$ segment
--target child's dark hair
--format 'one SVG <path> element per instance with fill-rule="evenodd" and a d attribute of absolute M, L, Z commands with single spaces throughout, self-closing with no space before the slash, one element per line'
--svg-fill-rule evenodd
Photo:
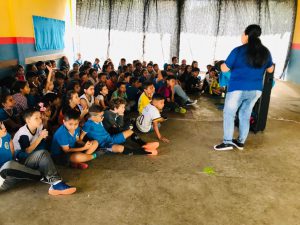
<path fill-rule="evenodd" d="M 151 81 L 145 81 L 142 86 L 143 86 L 143 89 L 147 89 L 149 86 L 154 85 Z"/>
<path fill-rule="evenodd" d="M 2 104 L 5 104 L 7 100 L 8 97 L 12 95 L 8 92 L 5 92 L 1 94 L 0 97 L 0 108 L 4 108 L 4 105 Z"/>
<path fill-rule="evenodd" d="M 13 91 L 16 93 L 18 93 L 22 90 L 20 89 L 24 89 L 27 84 L 28 86 L 28 82 L 26 81 L 16 81 L 13 86 Z"/>
<path fill-rule="evenodd" d="M 102 91 L 105 86 L 106 88 L 106 84 L 100 83 L 98 83 L 95 88 L 95 96 L 96 98 L 98 94 Z"/>
<path fill-rule="evenodd" d="M 126 83 L 124 82 L 118 82 L 117 84 L 117 88 L 119 88 L 123 85 L 127 86 L 126 85 Z"/>
<path fill-rule="evenodd" d="M 109 103 L 109 105 L 110 109 L 114 110 L 116 108 L 118 109 L 120 106 L 121 105 L 123 104 L 126 105 L 126 100 L 125 100 L 122 98 L 112 98 Z"/>
<path fill-rule="evenodd" d="M 75 80 L 70 80 L 72 81 L 68 82 L 66 89 L 69 91 L 70 90 L 74 90 L 75 86 L 77 85 L 81 86 L 80 85 L 79 81 Z"/>
<path fill-rule="evenodd" d="M 82 88 L 83 90 L 87 90 L 89 87 L 93 86 L 93 83 L 92 82 L 88 80 L 88 81 L 83 84 Z"/>
<path fill-rule="evenodd" d="M 134 77 L 131 77 L 130 80 L 129 84 L 130 83 L 132 85 L 138 81 L 138 78 Z"/>
<path fill-rule="evenodd" d="M 95 104 L 93 104 L 89 109 L 89 113 L 91 116 L 96 114 L 94 113 L 99 113 L 104 111 L 104 108 L 102 106 Z"/>
<path fill-rule="evenodd" d="M 195 67 L 193 69 L 192 67 L 192 72 L 200 72 L 200 69 Z"/>
<path fill-rule="evenodd" d="M 152 96 L 152 100 L 157 100 L 157 101 L 166 99 L 164 97 L 164 96 L 158 93 L 156 93 Z"/>
<path fill-rule="evenodd" d="M 35 65 L 37 68 L 43 65 L 44 64 L 46 64 L 42 61 L 38 61 Z"/>
<path fill-rule="evenodd" d="M 89 71 L 89 75 L 92 75 L 94 73 L 92 72 L 97 72 L 97 70 L 93 68 L 92 67 Z"/>
<path fill-rule="evenodd" d="M 118 75 L 115 71 L 111 71 L 109 74 L 110 79 L 112 77 L 117 77 Z"/>
<path fill-rule="evenodd" d="M 79 64 L 77 63 L 73 63 L 72 67 L 79 66 Z"/>
<path fill-rule="evenodd" d="M 28 71 L 26 74 L 26 79 L 28 80 L 34 77 L 38 77 L 37 73 L 32 71 Z"/>
<path fill-rule="evenodd" d="M 83 71 L 79 73 L 79 77 L 81 78 L 85 75 L 87 75 L 87 73 Z"/>
<path fill-rule="evenodd" d="M 143 76 L 144 72 L 146 72 L 147 71 L 148 73 L 147 69 L 142 69 L 141 73 Z"/>
<path fill-rule="evenodd" d="M 64 117 L 64 121 L 68 121 L 73 119 L 74 120 L 79 120 L 80 118 L 80 112 L 75 110 L 73 110 L 69 109 L 71 110 L 66 110 L 63 115 Z"/>
<path fill-rule="evenodd" d="M 34 66 L 36 66 L 32 64 L 28 64 L 26 67 L 26 71 L 32 71 Z"/>
<path fill-rule="evenodd" d="M 36 112 L 40 112 L 38 108 L 34 107 L 32 107 L 28 109 L 23 112 L 23 118 L 25 122 L 26 120 L 26 119 L 30 117 Z"/>
<path fill-rule="evenodd" d="M 67 91 L 65 98 L 66 105 L 67 104 L 69 104 L 69 102 L 72 98 L 74 94 L 79 94 L 77 92 L 73 90 L 68 90 L 70 91 Z"/>
<path fill-rule="evenodd" d="M 167 72 L 165 70 L 161 70 L 162 77 L 165 78 L 168 76 Z"/>
<path fill-rule="evenodd" d="M 47 103 L 49 104 L 53 102 L 58 98 L 60 97 L 56 94 L 54 93 L 48 93 L 43 97 L 42 102 Z"/>
<path fill-rule="evenodd" d="M 69 77 L 71 78 L 75 77 L 73 76 L 79 72 L 75 70 L 74 70 L 73 70 L 69 72 Z"/>
<path fill-rule="evenodd" d="M 23 66 L 19 64 L 18 66 L 17 64 L 16 71 L 18 71 L 20 69 L 24 69 L 24 67 Z"/>
<path fill-rule="evenodd" d="M 133 75 L 131 73 L 127 72 L 124 74 L 124 78 L 131 77 Z"/>
<path fill-rule="evenodd" d="M 176 77 L 174 75 L 170 75 L 165 79 L 168 80 L 172 80 L 172 79 L 176 80 Z"/>
<path fill-rule="evenodd" d="M 65 79 L 65 73 L 64 75 L 61 71 L 57 71 L 55 74 L 55 79 Z"/>
<path fill-rule="evenodd" d="M 98 77 L 99 79 L 103 76 L 107 77 L 107 73 L 102 72 L 98 74 Z"/>

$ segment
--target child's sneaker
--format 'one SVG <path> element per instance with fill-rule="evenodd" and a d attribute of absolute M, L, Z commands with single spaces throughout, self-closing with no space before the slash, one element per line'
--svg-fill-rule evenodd
<path fill-rule="evenodd" d="M 82 169 L 87 169 L 88 168 L 88 164 L 84 163 L 71 163 L 71 167 L 73 168 Z"/>
<path fill-rule="evenodd" d="M 74 187 L 72 187 L 68 185 L 61 181 L 61 182 L 58 183 L 54 185 L 51 185 L 48 192 L 51 195 L 55 195 L 53 196 L 60 195 L 69 195 L 74 193 L 75 191 L 76 193 L 76 188 Z"/>
<path fill-rule="evenodd" d="M 182 107 L 178 107 L 180 108 L 175 108 L 175 112 L 179 113 L 184 114 L 186 113 L 186 109 Z"/>
<path fill-rule="evenodd" d="M 193 105 L 197 104 L 197 100 L 192 101 L 194 100 L 188 100 L 186 103 L 187 106 Z"/>
<path fill-rule="evenodd" d="M 214 150 L 221 151 L 233 150 L 233 145 L 232 144 L 228 144 L 222 143 L 218 145 L 216 145 L 214 146 Z"/>
<path fill-rule="evenodd" d="M 150 149 L 155 150 L 159 147 L 159 142 L 150 142 L 148 143 L 143 146 L 142 147 L 146 150 Z"/>
<path fill-rule="evenodd" d="M 243 150 L 244 148 L 244 144 L 239 142 L 237 139 L 233 139 L 232 142 L 234 146 L 240 150 Z"/>

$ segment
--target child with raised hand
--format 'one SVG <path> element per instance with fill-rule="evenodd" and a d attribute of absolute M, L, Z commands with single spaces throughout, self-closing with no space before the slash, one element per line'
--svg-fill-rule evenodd
<path fill-rule="evenodd" d="M 151 103 L 146 106 L 143 111 L 141 115 L 137 118 L 136 123 L 138 130 L 144 133 L 148 133 L 149 132 L 154 131 L 158 139 L 164 142 L 169 143 L 169 140 L 163 136 L 161 134 L 159 130 L 160 124 L 161 122 L 165 121 L 165 119 L 161 117 L 160 112 L 164 107 L 165 97 L 157 93 L 153 95 Z"/>
<path fill-rule="evenodd" d="M 155 88 L 152 82 L 146 81 L 143 84 L 143 88 L 144 92 L 141 95 L 138 101 L 138 110 L 141 115 L 143 110 L 148 104 L 149 104 L 155 91 Z"/>
<path fill-rule="evenodd" d="M 46 82 L 42 92 L 43 92 L 43 95 L 46 95 L 48 93 L 55 93 L 53 92 L 54 88 L 54 85 L 52 77 L 53 77 L 54 73 L 54 71 L 52 67 L 48 66 L 46 66 L 48 71 L 47 78 L 45 81 Z"/>
<path fill-rule="evenodd" d="M 64 183 L 59 175 L 55 166 L 47 150 L 44 150 L 41 144 L 48 134 L 47 130 L 42 129 L 42 122 L 40 112 L 35 109 L 29 109 L 24 112 L 24 119 L 26 124 L 18 130 L 13 139 L 13 146 L 11 141 L 9 141 L 10 137 L 3 142 L 2 143 L 6 149 L 10 148 L 12 154 L 4 160 L 6 161 L 0 170 L 0 189 L 7 190 L 14 184 L 21 180 L 40 180 L 51 185 L 48 192 L 51 195 L 65 195 L 74 193 L 77 189 Z M 5 136 L 6 130 L 4 126 L 1 126 L 1 138 Z M 12 160 L 15 156 L 19 163 Z M 7 144 L 8 140 L 10 144 Z"/>
<path fill-rule="evenodd" d="M 97 141 L 89 141 L 85 143 L 79 140 L 80 131 L 79 124 L 80 113 L 75 111 L 67 111 L 64 115 L 63 123 L 55 133 L 53 137 L 51 148 L 51 154 L 53 158 L 55 163 L 62 165 L 69 165 L 74 168 L 84 169 L 88 168 L 88 164 L 84 163 L 95 159 L 100 155 L 94 151 L 99 147 Z"/>
<path fill-rule="evenodd" d="M 89 138 L 87 139 L 96 140 L 99 144 L 99 148 L 106 148 L 106 151 L 117 153 L 122 153 L 128 155 L 128 154 L 151 155 L 158 155 L 156 148 L 158 148 L 158 143 L 154 144 L 153 143 L 145 144 L 144 146 L 136 148 L 129 148 L 122 145 L 126 140 L 129 137 L 134 134 L 132 130 L 127 130 L 120 133 L 114 135 L 110 135 L 105 129 L 102 123 L 104 116 L 104 112 L 103 108 L 98 105 L 94 105 L 90 108 L 89 113 L 90 117 L 88 121 L 83 125 L 82 132 L 80 136 L 80 140 L 84 139 L 85 135 Z"/>

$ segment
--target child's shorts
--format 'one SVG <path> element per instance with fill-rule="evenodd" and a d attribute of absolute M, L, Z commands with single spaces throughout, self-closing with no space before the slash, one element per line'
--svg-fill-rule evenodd
<path fill-rule="evenodd" d="M 111 138 L 107 139 L 101 143 L 100 142 L 100 147 L 103 148 L 110 148 L 115 144 L 121 144 L 125 142 L 126 140 L 123 134 L 124 133 L 117 133 L 119 134 L 112 135 Z"/>

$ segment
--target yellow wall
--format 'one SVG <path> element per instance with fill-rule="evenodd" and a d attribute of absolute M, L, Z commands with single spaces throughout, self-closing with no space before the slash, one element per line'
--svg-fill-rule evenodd
<path fill-rule="evenodd" d="M 32 17 L 33 15 L 45 17 L 62 20 L 66 20 L 66 9 L 73 10 L 70 8 L 72 0 L 0 0 L 0 13 L 1 17 L 0 24 L 0 37 L 34 37 L 34 33 Z"/>
<path fill-rule="evenodd" d="M 298 43 L 299 45 L 300 41 L 300 0 L 298 0 L 297 10 L 297 14 L 295 28 L 294 34 L 293 43 Z"/>

